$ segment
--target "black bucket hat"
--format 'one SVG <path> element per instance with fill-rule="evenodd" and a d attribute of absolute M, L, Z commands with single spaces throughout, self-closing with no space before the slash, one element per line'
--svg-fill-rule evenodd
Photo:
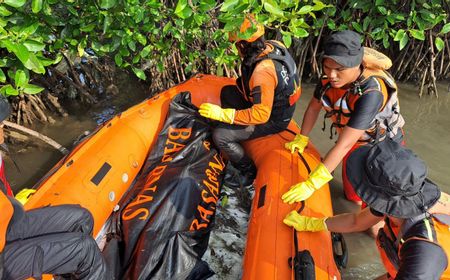
<path fill-rule="evenodd" d="M 361 64 L 363 57 L 364 53 L 364 49 L 361 44 L 361 40 L 359 34 L 353 31 L 347 30 L 336 32 L 330 35 L 326 40 L 323 47 L 324 53 L 323 58 L 329 58 L 341 65 L 348 68 L 355 67 Z"/>
<path fill-rule="evenodd" d="M 4 97 L 1 93 L 0 95 L 0 122 L 1 122 L 8 118 L 11 112 L 10 106 L 8 101 L 6 97 Z"/>
<path fill-rule="evenodd" d="M 401 218 L 410 218 L 424 213 L 438 201 L 441 194 L 439 189 L 436 185 L 426 178 L 427 170 L 425 163 L 410 150 L 405 148 L 398 143 L 390 139 L 385 140 L 372 146 L 368 145 L 363 146 L 354 151 L 348 158 L 346 171 L 349 179 L 360 198 L 372 208 L 377 211 L 390 216 Z"/>

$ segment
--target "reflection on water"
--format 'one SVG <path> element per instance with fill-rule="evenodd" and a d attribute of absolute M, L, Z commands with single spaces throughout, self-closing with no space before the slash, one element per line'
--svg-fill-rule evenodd
<path fill-rule="evenodd" d="M 429 176 L 434 181 L 445 191 L 450 192 L 450 169 L 450 132 L 449 128 L 450 110 L 450 96 L 445 85 L 439 85 L 440 95 L 439 99 L 428 96 L 419 99 L 417 95 L 417 88 L 410 85 L 401 85 L 400 90 L 400 98 L 401 110 L 406 122 L 405 126 L 407 146 L 415 151 L 429 165 Z M 74 140 L 85 131 L 93 128 L 134 104 L 139 102 L 147 97 L 146 91 L 140 83 L 127 81 L 127 78 L 121 77 L 118 82 L 120 94 L 106 99 L 101 103 L 87 109 L 77 107 L 72 110 L 78 113 L 57 121 L 54 125 L 37 125 L 33 128 L 54 139 L 66 147 L 71 147 Z M 7 173 L 15 191 L 25 187 L 30 187 L 42 176 L 61 158 L 61 154 L 45 145 L 40 145 L 36 147 L 21 147 L 13 151 L 16 155 L 16 160 L 22 170 L 20 174 L 7 162 Z M 374 240 L 364 233 L 345 234 L 346 241 L 349 251 L 349 260 L 348 267 L 343 272 L 343 279 L 372 279 L 383 273 L 384 269 L 379 259 Z M 359 207 L 343 199 L 341 176 L 341 170 L 339 166 L 334 175 L 335 179 L 331 182 L 331 189 L 335 213 L 352 212 L 358 211 Z M 322 132 L 321 115 L 310 137 L 323 156 L 335 142 L 329 138 L 329 131 Z M 307 104 L 312 95 L 314 85 L 305 85 L 297 109 L 296 120 L 300 121 Z"/>
<path fill-rule="evenodd" d="M 446 85 L 439 84 L 439 100 L 432 96 L 425 95 L 420 99 L 417 93 L 417 88 L 413 85 L 400 85 L 399 93 L 401 112 L 405 119 L 406 145 L 422 158 L 428 164 L 428 176 L 446 192 L 450 192 L 450 145 L 450 95 Z M 343 279 L 372 279 L 386 272 L 379 258 L 374 240 L 364 233 L 353 233 L 351 234 L 344 234 L 349 252 L 349 262 L 347 268 L 342 272 Z M 331 184 L 332 201 L 335 214 L 347 212 L 355 212 L 359 210 L 359 206 L 345 200 L 342 192 L 341 167 L 339 166 L 334 173 L 334 178 Z M 311 140 L 324 156 L 337 139 L 329 140 L 329 130 L 321 131 L 323 117 L 321 114 L 310 136 Z M 304 85 L 302 95 L 298 103 L 295 118 L 299 123 L 313 92 L 314 85 Z M 326 127 L 329 127 L 329 120 Z"/>

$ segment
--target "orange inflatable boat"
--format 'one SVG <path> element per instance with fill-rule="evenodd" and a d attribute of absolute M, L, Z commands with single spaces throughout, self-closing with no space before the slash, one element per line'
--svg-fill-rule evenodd
<path fill-rule="evenodd" d="M 225 78 L 208 75 L 198 75 L 193 78 L 153 97 L 129 109 L 106 122 L 93 133 L 84 139 L 66 156 L 35 186 L 38 190 L 25 205 L 26 209 L 58 204 L 73 203 L 79 204 L 90 210 L 94 217 L 94 236 L 99 240 L 111 214 L 118 209 L 118 202 L 127 191 L 141 169 L 148 154 L 154 144 L 163 125 L 171 99 L 180 92 L 191 91 L 192 103 L 198 106 L 204 102 L 220 104 L 220 93 L 223 86 L 235 83 L 234 79 Z M 284 148 L 284 143 L 291 141 L 299 130 L 293 121 L 286 132 L 245 142 L 245 148 L 258 167 L 252 210 L 243 265 L 243 279 L 296 279 L 295 273 L 302 264 L 296 257 L 298 251 L 309 251 L 313 261 L 313 273 L 316 277 L 303 279 L 341 279 L 333 254 L 332 237 L 330 233 L 296 233 L 282 223 L 283 217 L 296 206 L 302 214 L 320 217 L 333 215 L 328 185 L 324 186 L 303 204 L 295 206 L 282 203 L 281 196 L 292 184 L 305 179 L 311 170 L 319 163 L 320 156 L 311 144 L 302 156 L 292 154 Z"/>

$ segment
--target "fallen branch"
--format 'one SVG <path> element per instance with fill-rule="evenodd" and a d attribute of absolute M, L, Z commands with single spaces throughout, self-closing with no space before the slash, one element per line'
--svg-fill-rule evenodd
<path fill-rule="evenodd" d="M 69 151 L 64 147 L 58 143 L 54 140 L 38 132 L 20 125 L 7 121 L 3 121 L 4 125 L 5 125 L 12 128 L 27 134 L 35 137 L 43 141 L 58 150 L 63 154 L 65 155 L 69 153 Z"/>

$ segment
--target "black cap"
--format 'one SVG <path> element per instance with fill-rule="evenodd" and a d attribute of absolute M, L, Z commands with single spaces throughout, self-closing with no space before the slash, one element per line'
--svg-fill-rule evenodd
<path fill-rule="evenodd" d="M 361 64 L 363 57 L 364 53 L 364 49 L 361 44 L 361 40 L 359 34 L 353 31 L 347 30 L 339 31 L 332 34 L 327 38 L 324 44 L 324 54 L 323 58 L 329 58 L 341 65 L 348 68 L 355 67 Z"/>
<path fill-rule="evenodd" d="M 11 112 L 10 106 L 8 101 L 6 97 L 1 94 L 0 95 L 0 122 L 1 122 L 8 118 Z"/>
<path fill-rule="evenodd" d="M 355 191 L 368 206 L 381 213 L 400 218 L 409 218 L 417 216 L 424 213 L 439 200 L 441 194 L 439 188 L 427 178 L 427 168 L 424 162 L 419 158 L 410 150 L 405 148 L 398 143 L 389 138 L 373 146 L 365 145 L 352 152 L 347 161 L 346 170 L 349 180 L 354 187 Z"/>

